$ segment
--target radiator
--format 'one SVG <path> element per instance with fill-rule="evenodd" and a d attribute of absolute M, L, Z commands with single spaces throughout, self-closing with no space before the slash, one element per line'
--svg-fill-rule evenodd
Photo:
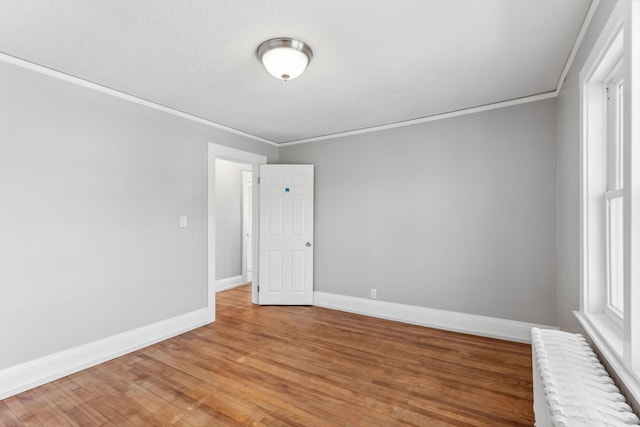
<path fill-rule="evenodd" d="M 635 415 L 585 339 L 580 335 L 560 331 L 532 328 L 533 387 L 534 391 L 534 412 L 537 427 L 611 426 L 619 426 L 640 425 L 640 419 Z"/>

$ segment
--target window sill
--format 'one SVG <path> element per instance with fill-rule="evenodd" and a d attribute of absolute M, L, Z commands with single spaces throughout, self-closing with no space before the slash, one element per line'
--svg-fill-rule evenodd
<path fill-rule="evenodd" d="M 603 361 L 613 372 L 609 372 L 616 381 L 618 386 L 622 389 L 627 398 L 628 402 L 636 411 L 640 411 L 640 378 L 625 366 L 623 359 L 624 344 L 622 330 L 609 318 L 604 313 L 596 314 L 592 314 L 576 311 L 573 312 L 576 317 L 600 355 L 604 359 Z"/>
<path fill-rule="evenodd" d="M 603 343 L 608 352 L 613 354 L 618 360 L 622 361 L 624 350 L 624 345 L 623 336 L 621 328 L 604 313 L 596 313 L 598 314 L 580 312 L 576 311 L 574 313 L 578 320 L 598 349 L 604 352 Z"/>

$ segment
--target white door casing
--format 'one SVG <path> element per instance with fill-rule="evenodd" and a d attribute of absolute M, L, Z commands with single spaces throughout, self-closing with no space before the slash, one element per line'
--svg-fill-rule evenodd
<path fill-rule="evenodd" d="M 252 171 L 242 171 L 242 198 L 243 202 L 242 211 L 242 231 L 243 253 L 243 274 L 245 282 L 251 282 L 253 269 L 252 264 L 253 257 L 252 232 Z"/>
<path fill-rule="evenodd" d="M 267 157 L 263 155 L 249 152 L 209 142 L 208 147 L 208 255 L 207 306 L 207 319 L 209 323 L 215 321 L 215 297 L 216 267 L 215 263 L 216 257 L 216 235 L 215 220 L 216 216 L 215 167 L 216 159 L 223 159 L 252 165 L 252 172 L 254 179 L 259 176 L 259 165 L 266 163 Z M 252 195 L 252 229 L 253 260 L 258 258 L 258 243 L 255 237 L 260 235 L 258 230 L 259 224 L 259 207 L 258 194 L 254 191 Z M 258 304 L 257 289 L 257 284 L 255 280 L 252 286 L 252 303 Z M 253 275 L 258 275 L 259 264 L 253 264 Z"/>
<path fill-rule="evenodd" d="M 314 165 L 260 165 L 260 178 L 259 187 L 260 197 L 259 290 L 259 305 L 311 305 L 313 301 L 313 241 Z"/>

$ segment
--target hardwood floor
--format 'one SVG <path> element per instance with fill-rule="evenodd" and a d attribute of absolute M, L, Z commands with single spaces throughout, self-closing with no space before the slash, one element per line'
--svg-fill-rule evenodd
<path fill-rule="evenodd" d="M 217 321 L 212 324 L 7 399 L 0 401 L 0 425 L 54 426 L 137 425 L 233 426 L 238 425 L 295 426 L 526 426 L 533 426 L 531 362 L 531 346 L 409 325 L 314 307 L 262 307 L 251 305 L 248 285 L 218 294 Z"/>

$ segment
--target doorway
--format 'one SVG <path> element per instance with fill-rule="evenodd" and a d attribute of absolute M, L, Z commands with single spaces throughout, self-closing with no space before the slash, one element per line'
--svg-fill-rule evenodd
<path fill-rule="evenodd" d="M 217 185 L 216 174 L 216 159 L 246 165 L 251 172 L 254 183 L 259 177 L 259 165 L 267 162 L 266 156 L 240 150 L 209 142 L 208 151 L 208 271 L 207 304 L 208 310 L 207 319 L 209 323 L 215 321 L 215 302 L 217 271 L 216 261 L 217 257 L 217 246 L 218 238 L 223 236 L 222 230 L 218 230 L 216 219 L 218 214 L 216 199 L 216 189 Z M 256 191 L 252 191 L 251 198 L 251 230 L 252 228 L 250 247 L 246 249 L 251 253 L 253 279 L 258 277 L 257 251 L 259 227 L 258 220 L 259 210 L 258 195 Z M 253 280 L 251 286 L 251 297 L 252 303 L 257 303 L 257 280 Z"/>
<path fill-rule="evenodd" d="M 242 248 L 242 267 L 243 283 L 251 283 L 253 279 L 252 271 L 253 273 L 252 238 L 253 240 L 252 219 L 253 205 L 252 201 L 253 187 L 253 175 L 251 170 L 247 171 L 242 171 L 242 228 L 241 232 Z"/>
<path fill-rule="evenodd" d="M 251 253 L 251 228 L 252 205 L 248 198 L 249 184 L 252 180 L 252 168 L 250 164 L 237 162 L 218 158 L 215 162 L 216 218 L 216 292 L 230 289 L 247 283 L 248 268 L 252 266 L 246 262 L 251 260 L 251 256 L 247 257 L 247 253 Z"/>

